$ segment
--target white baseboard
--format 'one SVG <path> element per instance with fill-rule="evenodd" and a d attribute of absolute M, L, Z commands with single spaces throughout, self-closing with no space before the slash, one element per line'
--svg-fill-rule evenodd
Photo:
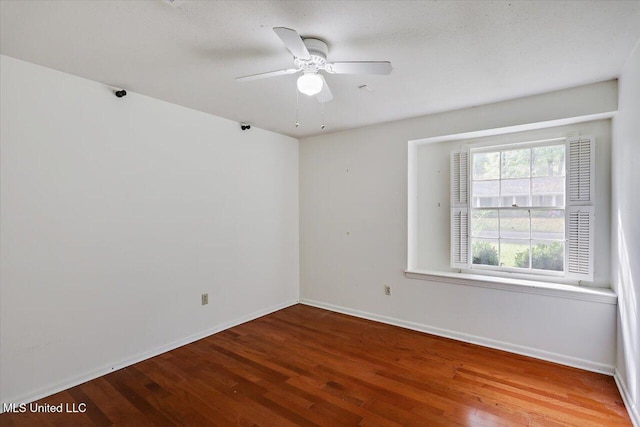
<path fill-rule="evenodd" d="M 620 373 L 616 368 L 614 374 L 614 379 L 619 390 L 632 422 L 634 427 L 640 427 L 640 411 L 638 407 L 634 402 L 626 386 L 624 379 L 620 375 Z"/>
<path fill-rule="evenodd" d="M 294 300 L 283 303 L 274 305 L 240 317 L 170 343 L 103 367 L 90 371 L 69 379 L 8 399 L 0 403 L 0 413 L 3 413 L 3 403 L 24 403 L 28 404 L 32 402 L 81 384 L 107 374 L 161 354 L 193 342 L 230 328 L 274 312 L 288 307 L 297 304 L 298 300 Z"/>
<path fill-rule="evenodd" d="M 594 372 L 613 375 L 614 367 L 610 365 L 546 351 L 534 348 L 491 339 L 444 329 L 409 321 L 353 309 L 308 299 L 301 298 L 300 303 L 311 306 L 375 321 L 452 339 L 518 354 L 556 363 Z"/>

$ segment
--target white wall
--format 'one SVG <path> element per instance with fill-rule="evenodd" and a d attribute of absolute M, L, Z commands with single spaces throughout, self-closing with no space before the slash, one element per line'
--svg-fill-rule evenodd
<path fill-rule="evenodd" d="M 403 273 L 407 265 L 407 160 L 409 140 L 518 125 L 615 111 L 617 106 L 617 81 L 610 81 L 568 90 L 473 108 L 303 139 L 300 146 L 300 225 L 301 301 L 316 305 L 520 352 L 597 370 L 612 372 L 615 359 L 615 305 L 548 296 L 405 278 Z M 392 285 L 392 296 L 384 296 L 383 285 Z M 448 245 L 441 249 L 448 254 Z"/>
<path fill-rule="evenodd" d="M 624 68 L 619 81 L 620 87 L 619 109 L 613 123 L 612 170 L 613 191 L 612 200 L 612 249 L 613 285 L 618 297 L 617 377 L 621 384 L 637 426 L 640 426 L 640 219 L 640 192 L 638 188 L 640 184 L 640 43 L 635 49 Z"/>
<path fill-rule="evenodd" d="M 299 289 L 298 248 L 298 140 L 255 128 L 242 133 L 237 123 L 132 93 L 119 100 L 103 85 L 1 55 L 1 280 L 0 402 L 14 402 L 43 396 L 129 363 L 297 301 Z M 209 304 L 201 307 L 200 294 L 209 293 Z"/>
<path fill-rule="evenodd" d="M 470 144 L 485 144 L 495 145 L 565 137 L 571 135 L 588 135 L 594 137 L 596 142 L 595 171 L 595 229 L 594 280 L 589 286 L 611 288 L 610 250 L 611 162 L 611 120 L 598 120 L 595 121 L 479 138 L 458 140 L 417 145 L 417 269 L 435 271 L 459 271 L 450 269 L 449 252 L 441 250 L 450 246 L 450 201 L 450 153 Z"/>

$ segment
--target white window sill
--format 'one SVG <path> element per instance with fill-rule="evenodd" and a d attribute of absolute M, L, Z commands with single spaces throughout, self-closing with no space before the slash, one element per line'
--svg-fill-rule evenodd
<path fill-rule="evenodd" d="M 611 289 L 601 288 L 594 288 L 536 281 L 488 276 L 474 274 L 432 271 L 424 270 L 406 270 L 404 275 L 408 278 L 480 287 L 541 295 L 596 302 L 617 305 L 617 296 Z"/>

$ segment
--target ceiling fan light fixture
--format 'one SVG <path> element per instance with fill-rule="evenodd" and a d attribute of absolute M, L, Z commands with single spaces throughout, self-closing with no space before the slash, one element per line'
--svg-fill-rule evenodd
<path fill-rule="evenodd" d="M 312 96 L 320 93 L 323 87 L 323 79 L 316 73 L 305 73 L 297 79 L 297 87 L 300 92 L 308 96 Z"/>
<path fill-rule="evenodd" d="M 387 75 L 391 73 L 393 67 L 389 61 L 353 61 L 327 62 L 328 48 L 327 43 L 321 39 L 311 38 L 302 38 L 296 30 L 284 27 L 274 27 L 273 30 L 293 56 L 294 68 L 284 69 L 237 77 L 235 81 L 251 81 L 264 78 L 293 74 L 303 72 L 297 80 L 297 90 L 308 96 L 316 96 L 317 101 L 323 104 L 333 99 L 329 84 L 326 80 L 323 73 L 334 74 L 347 74 L 358 75 L 362 74 Z M 371 91 L 370 87 L 363 85 L 361 89 Z M 185 0 L 163 0 L 167 1 L 187 1 Z"/>

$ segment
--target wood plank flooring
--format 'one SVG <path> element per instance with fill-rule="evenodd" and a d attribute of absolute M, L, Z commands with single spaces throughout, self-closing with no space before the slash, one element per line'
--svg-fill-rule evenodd
<path fill-rule="evenodd" d="M 69 414 L 5 413 L 0 416 L 1 426 L 127 425 L 252 426 L 497 426 L 631 426 L 630 421 L 614 382 L 610 377 L 309 307 L 296 305 L 107 375 L 41 400 L 39 404 L 87 404 L 86 412 Z"/>

